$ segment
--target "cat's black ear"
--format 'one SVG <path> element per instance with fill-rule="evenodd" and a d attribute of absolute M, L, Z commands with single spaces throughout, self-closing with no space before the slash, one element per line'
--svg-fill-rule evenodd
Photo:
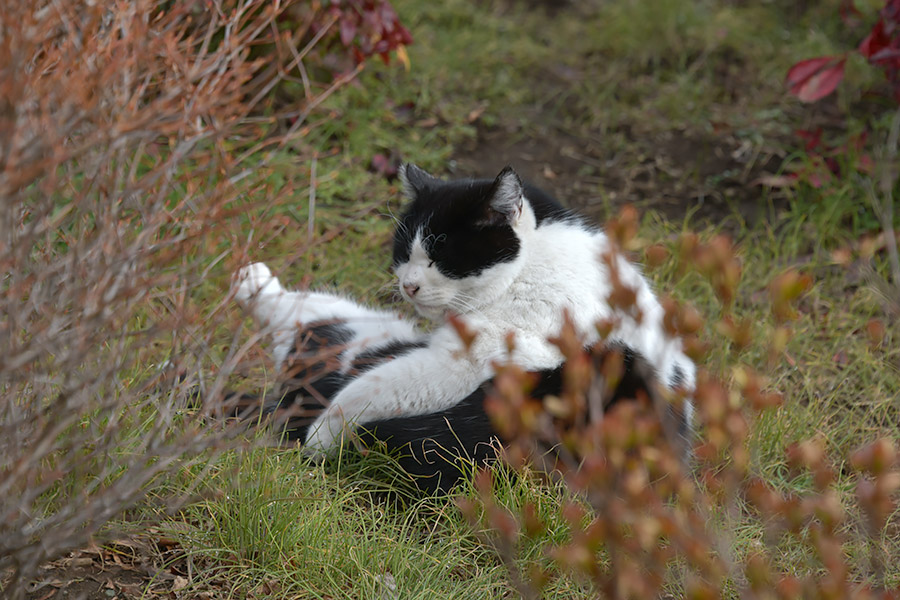
<path fill-rule="evenodd" d="M 523 183 L 511 166 L 506 166 L 498 175 L 492 184 L 487 222 L 491 224 L 513 224 L 521 217 L 523 202 Z"/>
<path fill-rule="evenodd" d="M 410 200 L 415 200 L 418 196 L 425 188 L 440 181 L 412 163 L 403 163 L 398 170 L 398 176 L 402 186 L 403 194 Z"/>

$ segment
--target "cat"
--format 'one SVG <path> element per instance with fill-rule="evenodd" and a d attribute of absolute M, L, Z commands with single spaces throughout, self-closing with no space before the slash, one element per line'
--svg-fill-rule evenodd
<path fill-rule="evenodd" d="M 539 374 L 538 392 L 559 392 L 563 355 L 548 339 L 561 333 L 566 313 L 586 347 L 622 350 L 629 375 L 634 364 L 647 364 L 664 387 L 693 391 L 696 368 L 682 350 L 680 339 L 668 336 L 663 329 L 663 310 L 639 269 L 617 252 L 604 233 L 539 189 L 523 182 L 510 166 L 492 179 L 443 181 L 408 163 L 398 173 L 408 204 L 397 224 L 393 245 L 393 267 L 400 296 L 435 327 L 425 334 L 413 322 L 391 311 L 372 309 L 332 293 L 287 291 L 264 264 L 256 263 L 238 271 L 235 298 L 272 337 L 273 360 L 285 371 L 284 399 L 270 398 L 266 411 L 292 404 L 316 418 L 307 426 L 294 429 L 308 454 L 321 457 L 336 448 L 347 431 L 360 427 L 369 438 L 392 440 L 397 447 L 443 436 L 442 449 L 454 445 L 481 458 L 495 433 L 482 408 L 496 364 L 508 361 Z M 629 309 L 613 308 L 608 299 L 615 288 L 624 286 L 633 292 L 634 306 Z M 468 348 L 447 316 L 452 314 L 475 336 Z M 688 436 L 692 407 L 686 400 L 678 429 Z M 634 378 L 625 377 L 615 398 L 635 390 Z M 607 319 L 613 326 L 602 341 L 596 323 Z M 514 335 L 514 348 L 510 354 L 506 337 Z M 424 466 L 425 475 L 440 469 Z"/>

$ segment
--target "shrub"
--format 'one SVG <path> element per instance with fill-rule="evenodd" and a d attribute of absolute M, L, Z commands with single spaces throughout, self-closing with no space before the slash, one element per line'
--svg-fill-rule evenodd
<path fill-rule="evenodd" d="M 532 503 L 512 511 L 495 494 L 491 471 L 482 471 L 476 480 L 477 495 L 458 501 L 465 514 L 511 571 L 511 580 L 524 598 L 537 598 L 556 570 L 577 574 L 608 598 L 653 598 L 673 594 L 689 598 L 897 598 L 900 590 L 886 590 L 886 553 L 879 539 L 896 525 L 897 493 L 900 488 L 900 457 L 894 440 L 877 439 L 851 456 L 859 516 L 843 506 L 837 485 L 838 477 L 821 436 L 788 446 L 785 459 L 793 473 L 810 479 L 807 493 L 787 493 L 754 472 L 747 440 L 758 415 L 781 405 L 782 396 L 768 387 L 764 376 L 738 361 L 749 340 L 750 325 L 734 317 L 731 306 L 742 271 L 727 238 L 718 237 L 705 244 L 688 234 L 678 244 L 682 268 L 699 271 L 716 291 L 722 308 L 715 330 L 730 340 L 731 381 L 701 367 L 694 396 L 699 432 L 693 447 L 693 465 L 679 461 L 680 438 L 666 423 L 667 405 L 684 399 L 661 391 L 640 402 L 618 404 L 608 411 L 587 411 L 587 418 L 564 419 L 557 415 L 583 415 L 616 376 L 615 365 L 591 362 L 571 327 L 565 328 L 557 344 L 567 357 L 564 394 L 549 399 L 529 399 L 527 376 L 512 369 L 505 370 L 494 397 L 485 405 L 503 431 L 514 437 L 505 457 L 515 466 L 543 461 L 543 472 L 562 481 L 575 499 L 562 504 L 558 513 L 571 531 L 562 542 L 548 543 L 550 522 Z M 770 362 L 780 360 L 796 312 L 793 306 L 811 285 L 810 277 L 790 269 L 774 278 L 769 288 L 774 328 L 768 331 Z M 703 346 L 695 336 L 704 327 L 694 310 L 665 299 L 666 327 L 685 338 L 686 348 L 702 358 Z M 607 226 L 611 237 L 627 248 L 637 226 L 632 210 Z M 783 564 L 786 538 L 814 557 L 811 570 Z M 851 561 L 847 548 L 857 535 L 867 540 L 868 561 Z M 747 540 L 737 541 L 749 518 L 760 523 L 764 533 L 747 548 Z M 524 564 L 519 553 L 533 544 L 543 545 L 543 559 Z M 634 295 L 627 289 L 612 289 L 609 303 Z"/>
<path fill-rule="evenodd" d="M 173 3 L 148 0 L 110 4 L 63 0 L 51 3 L 9 3 L 0 14 L 0 215 L 0 289 L 0 429 L 0 580 L 8 597 L 20 597 L 41 563 L 82 546 L 146 494 L 160 475 L 234 444 L 234 431 L 209 423 L 226 379 L 249 344 L 222 355 L 215 347 L 224 304 L 207 302 L 202 289 L 220 261 L 232 268 L 244 262 L 246 245 L 270 234 L 270 229 L 253 221 L 254 211 L 284 202 L 292 191 L 266 181 L 266 163 L 303 133 L 304 117 L 347 78 L 324 84 L 308 81 L 307 96 L 288 120 L 263 105 L 277 83 L 303 69 L 303 62 L 335 22 L 324 9 L 305 11 L 303 22 L 282 23 L 285 11 L 297 5 L 254 0 Z M 189 493 L 176 497 L 160 492 L 162 506 L 175 506 L 187 499 Z"/>

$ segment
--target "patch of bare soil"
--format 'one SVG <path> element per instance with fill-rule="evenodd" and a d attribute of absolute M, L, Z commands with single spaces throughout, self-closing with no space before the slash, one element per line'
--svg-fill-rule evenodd
<path fill-rule="evenodd" d="M 156 534 L 143 537 L 124 538 L 99 546 L 95 545 L 69 554 L 65 557 L 42 566 L 37 578 L 29 584 L 27 596 L 28 600 L 129 600 L 137 598 L 165 598 L 188 597 L 178 593 L 188 587 L 188 578 L 181 558 L 183 552 L 176 543 L 165 536 Z"/>
<path fill-rule="evenodd" d="M 149 578 L 146 565 L 136 559 L 130 547 L 124 554 L 97 547 L 74 552 L 65 557 L 42 566 L 38 577 L 30 584 L 27 596 L 28 600 L 73 599 L 127 599 L 140 597 Z"/>
<path fill-rule="evenodd" d="M 512 126 L 480 130 L 476 142 L 457 153 L 455 168 L 458 175 L 490 177 L 510 163 L 525 178 L 556 196 L 560 201 L 600 223 L 607 219 L 606 208 L 631 203 L 643 210 L 656 210 L 671 220 L 681 221 L 690 213 L 694 221 L 736 226 L 738 219 L 753 224 L 766 216 L 765 189 L 757 183 L 761 176 L 775 172 L 781 163 L 781 157 L 739 139 L 728 132 L 710 133 L 672 130 L 638 136 L 627 129 L 618 133 L 628 142 L 616 150 L 600 136 L 589 131 L 574 135 L 549 124 L 530 124 L 533 135 L 523 136 Z"/>
<path fill-rule="evenodd" d="M 74 566 L 54 566 L 44 569 L 41 577 L 33 583 L 27 596 L 30 600 L 68 599 L 77 600 L 91 600 L 96 599 L 121 600 L 141 597 L 147 582 L 147 577 L 116 565 L 101 566 L 94 564 L 82 566 L 76 562 Z M 75 562 L 79 559 L 72 557 Z"/>
<path fill-rule="evenodd" d="M 767 216 L 768 192 L 759 182 L 778 172 L 784 157 L 780 148 L 739 136 L 727 124 L 712 122 L 688 130 L 669 125 L 663 116 L 649 116 L 639 122 L 621 122 L 602 132 L 578 126 L 580 110 L 569 94 L 573 85 L 587 76 L 586 68 L 551 63 L 533 71 L 534 85 L 547 98 L 564 98 L 565 120 L 557 111 L 531 107 L 512 107 L 495 127 L 480 127 L 476 140 L 456 152 L 454 170 L 461 176 L 491 177 L 510 163 L 521 175 L 596 222 L 606 222 L 608 207 L 615 211 L 623 204 L 633 204 L 643 211 L 656 211 L 678 223 L 690 215 L 694 224 L 714 223 L 734 232 L 744 223 L 751 226 Z M 724 97 L 730 97 L 735 107 L 743 106 L 738 97 L 754 87 L 751 82 L 741 80 L 744 70 L 734 68 L 738 58 L 725 54 L 716 57 Z"/>

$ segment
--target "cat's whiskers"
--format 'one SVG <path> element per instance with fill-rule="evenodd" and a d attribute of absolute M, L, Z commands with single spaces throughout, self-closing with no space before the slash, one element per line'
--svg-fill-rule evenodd
<path fill-rule="evenodd" d="M 403 299 L 402 296 L 397 288 L 395 284 L 384 284 L 375 289 L 376 295 L 386 294 L 389 292 L 392 300 L 394 301 Z"/>
<path fill-rule="evenodd" d="M 449 307 L 460 314 L 473 314 L 484 317 L 484 313 L 474 303 L 476 299 L 474 297 L 463 294 L 458 294 L 449 301 Z"/>
<path fill-rule="evenodd" d="M 400 218 L 396 216 L 390 207 L 387 207 L 387 213 L 381 213 L 380 212 L 381 216 L 386 216 L 392 220 L 396 224 L 398 228 L 406 229 L 405 225 Z"/>
<path fill-rule="evenodd" d="M 398 218 L 388 206 L 388 213 L 382 213 L 381 212 L 382 216 L 386 216 L 390 218 L 395 224 L 396 231 L 400 233 L 405 239 L 412 239 L 407 225 L 399 217 Z"/>

